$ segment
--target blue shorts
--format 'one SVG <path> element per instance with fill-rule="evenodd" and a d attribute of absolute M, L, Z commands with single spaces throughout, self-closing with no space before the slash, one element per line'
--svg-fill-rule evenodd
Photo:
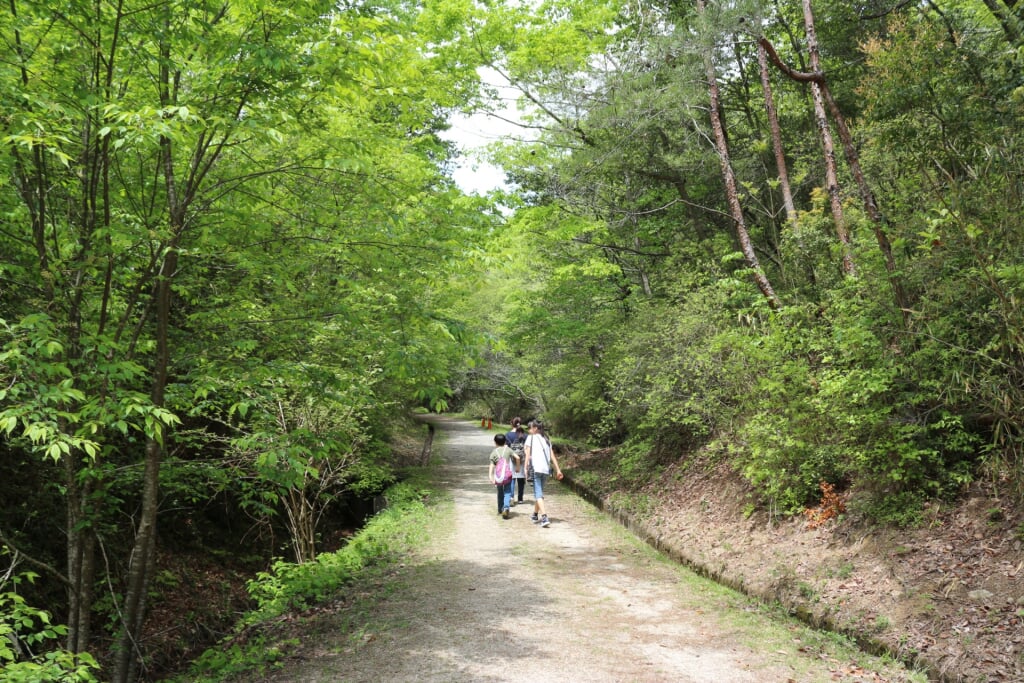
<path fill-rule="evenodd" d="M 535 499 L 544 499 L 543 489 L 544 483 L 549 476 L 549 474 L 535 472 L 533 481 L 534 495 Z"/>

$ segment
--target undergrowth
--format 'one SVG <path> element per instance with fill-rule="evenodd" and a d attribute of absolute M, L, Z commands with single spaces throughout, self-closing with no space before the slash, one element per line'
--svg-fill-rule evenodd
<path fill-rule="evenodd" d="M 441 497 L 422 470 L 385 491 L 388 507 L 373 517 L 340 551 L 318 555 L 315 560 L 302 564 L 277 560 L 269 571 L 260 573 L 248 583 L 248 590 L 258 607 L 238 621 L 235 633 L 219 646 L 206 651 L 195 661 L 187 674 L 172 680 L 182 683 L 219 681 L 248 672 L 264 671 L 284 656 L 295 641 L 281 640 L 270 644 L 264 636 L 240 637 L 245 632 L 259 633 L 261 627 L 289 612 L 302 610 L 344 594 L 346 588 L 364 573 L 405 559 L 410 551 L 423 546 L 427 539 L 429 525 L 424 523 L 430 512 L 430 506 Z"/>
<path fill-rule="evenodd" d="M 0 577 L 0 681 L 7 683 L 94 683 L 99 666 L 89 653 L 73 653 L 53 645 L 68 634 L 67 626 L 52 623 L 50 614 L 29 604 L 17 591 L 21 583 L 33 581 L 38 576 L 31 571 L 16 575 Z M 7 554 L 7 548 L 2 546 L 3 554 Z"/>

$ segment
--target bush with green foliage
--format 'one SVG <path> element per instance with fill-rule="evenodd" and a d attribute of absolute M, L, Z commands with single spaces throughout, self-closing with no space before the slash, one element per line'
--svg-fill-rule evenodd
<path fill-rule="evenodd" d="M 438 499 L 432 488 L 416 473 L 410 478 L 391 487 L 386 491 L 387 507 L 376 515 L 339 551 L 319 554 L 314 561 L 299 564 L 278 560 L 270 571 L 260 573 L 248 583 L 248 590 L 257 603 L 256 609 L 243 617 L 238 624 L 239 629 L 255 628 L 290 610 L 300 610 L 343 593 L 346 587 L 362 572 L 373 566 L 404 556 L 424 541 L 429 501 Z M 184 680 L 191 682 L 221 680 L 227 676 L 246 672 L 261 671 L 281 657 L 291 641 L 278 641 L 269 646 L 263 637 L 258 635 L 241 642 L 234 642 L 228 646 L 211 648 L 196 659 Z"/>
<path fill-rule="evenodd" d="M 269 572 L 261 572 L 248 585 L 248 590 L 257 603 L 257 609 L 252 615 L 251 619 L 263 619 L 293 608 L 300 608 L 324 600 L 349 582 L 359 570 L 388 556 L 390 552 L 399 550 L 405 544 L 413 544 L 419 537 L 418 527 L 408 520 L 424 509 L 424 498 L 428 492 L 411 481 L 404 481 L 393 486 L 384 493 L 388 506 L 371 519 L 364 528 L 342 548 L 335 552 L 319 554 L 314 561 L 300 564 L 278 560 Z"/>
<path fill-rule="evenodd" d="M 96 683 L 99 665 L 89 653 L 71 653 L 59 646 L 57 642 L 67 634 L 67 627 L 52 623 L 50 615 L 47 611 L 32 607 L 17 592 L 5 589 L 8 581 L 14 589 L 24 582 L 33 582 L 37 575 L 28 571 L 10 578 L 0 584 L 0 680 L 10 683 Z"/>

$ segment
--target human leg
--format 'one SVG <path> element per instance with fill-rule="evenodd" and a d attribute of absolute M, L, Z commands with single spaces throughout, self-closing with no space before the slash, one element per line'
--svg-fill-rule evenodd
<path fill-rule="evenodd" d="M 548 475 L 535 472 L 533 482 L 535 501 L 535 513 L 542 515 L 546 514 L 544 503 L 544 495 L 543 490 L 545 481 Z"/>
<path fill-rule="evenodd" d="M 507 511 L 510 507 L 512 492 L 513 481 L 509 481 L 502 486 L 502 506 L 501 508 L 502 512 Z"/>

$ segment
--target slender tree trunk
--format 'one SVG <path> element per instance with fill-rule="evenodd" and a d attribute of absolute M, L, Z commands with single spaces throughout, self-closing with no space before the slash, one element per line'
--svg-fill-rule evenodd
<path fill-rule="evenodd" d="M 736 178 L 732 167 L 720 113 L 720 95 L 715 68 L 712 47 L 706 47 L 703 55 L 707 85 L 709 90 L 711 126 L 724 182 L 727 200 L 741 250 L 756 284 L 772 308 L 779 308 L 781 304 L 767 276 L 760 265 L 747 229 L 738 195 Z M 696 7 L 702 15 L 705 10 L 705 0 L 696 0 Z"/>
<path fill-rule="evenodd" d="M 782 142 L 781 129 L 778 118 L 769 76 L 768 60 L 764 45 L 758 42 L 758 58 L 762 88 L 765 100 L 765 109 L 776 163 L 777 171 L 787 221 L 791 226 L 796 224 L 797 215 L 792 193 Z"/>
<path fill-rule="evenodd" d="M 31 151 L 31 161 L 24 160 L 16 145 L 11 143 L 10 150 L 15 161 L 15 175 L 18 180 L 17 189 L 28 209 L 31 223 L 33 244 L 36 250 L 45 293 L 47 300 L 53 302 L 55 295 L 53 280 L 49 273 L 49 255 L 45 241 L 45 232 L 47 217 L 47 174 L 44 155 L 41 145 L 34 145 Z M 16 27 L 14 31 L 14 52 L 18 61 L 21 84 L 27 90 L 31 81 L 29 71 L 25 64 L 25 52 L 20 31 Z M 8 5 L 12 18 L 18 19 L 18 6 L 15 0 L 9 0 Z"/>
<path fill-rule="evenodd" d="M 644 294 L 649 297 L 653 294 L 650 282 L 649 277 L 641 259 L 642 258 L 638 258 L 638 273 Z M 638 254 L 641 253 L 643 246 L 639 236 L 634 236 L 634 246 Z"/>
<path fill-rule="evenodd" d="M 147 592 L 155 560 L 157 515 L 159 502 L 159 476 L 163 453 L 162 441 L 151 435 L 146 441 L 141 507 L 127 578 L 124 603 L 122 607 L 123 628 L 117 646 L 113 682 L 125 683 L 134 680 L 141 654 L 139 642 L 145 617 Z M 169 369 L 169 325 L 173 277 L 177 267 L 177 245 L 172 245 L 167 250 L 156 288 L 156 334 L 157 350 L 152 382 L 151 399 L 154 406 L 161 407 L 165 404 L 165 391 Z"/>
<path fill-rule="evenodd" d="M 122 612 L 123 625 L 115 650 L 113 683 L 128 683 L 135 679 L 141 660 L 140 638 L 145 619 L 147 594 L 155 563 L 160 470 L 163 456 L 163 442 L 154 433 L 147 436 L 145 451 L 141 507 L 128 573 Z M 180 201 L 175 174 L 172 141 L 165 136 L 160 142 L 160 153 L 166 190 L 170 237 L 162 250 L 162 261 L 154 289 L 156 350 L 153 369 L 150 400 L 155 407 L 163 407 L 170 366 L 170 317 L 172 302 L 172 285 L 177 269 L 179 241 L 184 230 L 185 214 L 184 202 Z M 161 64 L 159 68 L 160 100 L 164 107 L 171 102 L 171 80 L 169 47 L 166 43 L 161 46 Z"/>
<path fill-rule="evenodd" d="M 852 253 L 850 236 L 842 206 L 842 200 L 838 178 L 838 167 L 832 135 L 826 112 L 820 81 L 815 80 L 810 83 L 815 113 L 815 118 L 822 144 L 825 164 L 826 186 L 835 225 L 836 233 L 842 249 L 842 267 L 845 274 L 852 277 L 856 274 Z M 803 7 L 811 69 L 817 73 L 821 73 L 819 52 L 812 9 L 810 0 L 803 0 Z"/>
<path fill-rule="evenodd" d="M 95 535 L 86 517 L 90 487 L 82 483 L 76 454 L 66 454 L 62 461 L 66 494 L 65 505 L 65 568 L 67 572 L 67 634 L 65 646 L 72 653 L 87 652 L 91 635 L 91 620 L 95 574 Z M 55 279 L 50 272 L 50 249 L 47 245 L 46 228 L 49 218 L 48 190 L 53 182 L 41 146 L 35 145 L 26 159 L 12 144 L 15 184 L 29 214 L 33 243 L 37 257 L 37 265 L 45 299 L 50 307 L 59 309 Z M 17 59 L 21 84 L 27 91 L 31 84 L 30 72 L 25 65 L 25 52 L 20 31 L 15 27 L 13 51 Z M 81 322 L 77 313 L 71 313 L 68 326 L 71 342 L 67 346 L 68 361 L 78 355 L 78 341 Z M 18 18 L 18 6 L 15 0 L 9 0 L 8 7 L 12 17 Z M 73 311 L 79 310 L 80 294 L 70 306 Z M 59 428 L 66 433 L 72 428 L 63 422 Z"/>
<path fill-rule="evenodd" d="M 885 222 L 859 162 L 859 155 L 854 144 L 851 132 L 842 113 L 832 95 L 824 76 L 821 83 L 823 93 L 837 128 L 847 162 L 860 193 L 866 212 L 871 220 L 878 245 L 882 254 L 896 305 L 900 309 L 905 324 L 909 322 L 909 306 L 902 281 L 897 272 L 892 247 L 885 228 Z"/>
<path fill-rule="evenodd" d="M 71 455 L 64 455 L 64 479 L 66 488 L 65 505 L 66 555 L 66 569 L 69 582 L 68 592 L 67 647 L 71 652 L 80 652 L 79 642 L 88 640 L 88 630 L 85 626 L 86 612 L 82 591 L 82 568 L 84 561 L 84 529 L 81 523 L 81 501 L 83 496 L 80 490 L 74 459 Z"/>
<path fill-rule="evenodd" d="M 91 523 L 93 516 L 88 508 L 94 487 L 91 482 L 80 483 L 80 469 L 76 464 L 74 454 L 64 456 L 65 482 L 67 493 L 66 504 L 66 565 L 68 581 L 67 649 L 75 654 L 89 650 L 91 635 L 92 611 L 95 593 L 97 539 Z"/>
<path fill-rule="evenodd" d="M 763 37 L 758 42 L 760 49 L 764 51 L 769 60 L 789 77 L 799 82 L 819 83 L 823 97 L 836 124 L 846 159 L 859 190 L 867 214 L 871 220 L 878 245 L 882 254 L 896 305 L 901 311 L 905 324 L 909 323 L 909 303 L 902 281 L 897 272 L 891 245 L 885 229 L 885 221 L 860 165 L 859 158 L 849 127 L 831 92 L 824 74 L 820 71 L 810 72 L 795 71 L 783 62 L 769 41 Z"/>

